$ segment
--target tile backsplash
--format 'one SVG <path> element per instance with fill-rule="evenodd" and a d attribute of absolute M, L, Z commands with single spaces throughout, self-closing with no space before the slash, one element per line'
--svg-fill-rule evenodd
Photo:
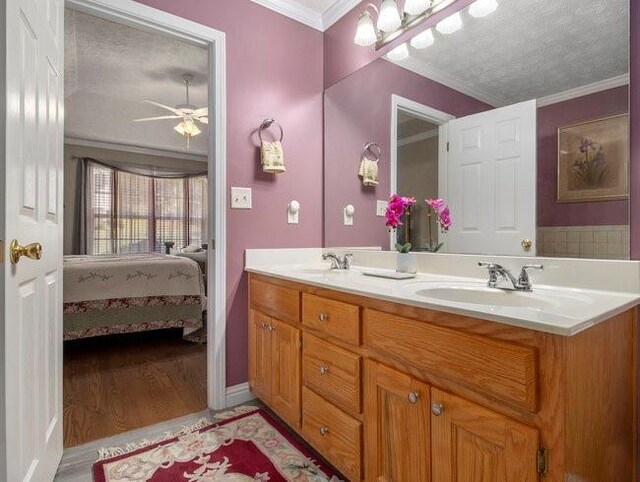
<path fill-rule="evenodd" d="M 599 226 L 554 226 L 538 227 L 537 236 L 537 255 L 541 257 L 570 257 L 596 259 L 606 259 L 629 260 L 630 256 L 629 225 L 601 225 Z"/>

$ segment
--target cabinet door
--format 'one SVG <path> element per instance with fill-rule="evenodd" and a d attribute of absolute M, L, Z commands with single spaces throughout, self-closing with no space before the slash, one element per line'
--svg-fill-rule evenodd
<path fill-rule="evenodd" d="M 254 310 L 250 310 L 249 333 L 249 384 L 254 394 L 268 404 L 271 399 L 271 389 L 272 381 L 271 377 L 272 363 L 272 350 L 271 341 L 272 337 L 269 328 L 272 324 L 271 318 Z"/>
<path fill-rule="evenodd" d="M 430 415 L 429 387 L 407 375 L 375 362 L 366 359 L 365 370 L 364 425 L 365 429 L 365 477 L 366 481 L 387 482 L 428 482 L 430 478 Z"/>
<path fill-rule="evenodd" d="M 300 428 L 301 408 L 301 334 L 300 330 L 280 321 L 272 319 L 271 324 L 272 346 L 272 387 L 271 402 L 273 410 L 290 425 L 295 428 Z"/>
<path fill-rule="evenodd" d="M 432 407 L 431 425 L 432 435 L 432 467 L 433 482 L 533 482 L 538 480 L 536 465 L 536 458 L 538 447 L 538 432 L 534 429 L 470 402 L 434 388 L 431 393 Z"/>

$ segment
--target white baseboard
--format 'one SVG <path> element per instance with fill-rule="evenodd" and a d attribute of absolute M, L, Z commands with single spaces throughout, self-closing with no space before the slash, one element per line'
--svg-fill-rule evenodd
<path fill-rule="evenodd" d="M 240 404 L 245 403 L 256 398 L 250 390 L 249 385 L 247 382 L 230 387 L 227 386 L 225 400 L 227 408 L 233 406 Z"/>

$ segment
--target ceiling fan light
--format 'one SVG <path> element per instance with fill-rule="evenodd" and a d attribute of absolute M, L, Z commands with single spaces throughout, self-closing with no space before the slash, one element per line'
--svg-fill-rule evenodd
<path fill-rule="evenodd" d="M 439 22 L 436 26 L 436 29 L 441 33 L 445 35 L 452 34 L 461 29 L 462 27 L 462 20 L 459 12 L 457 12 Z"/>
<path fill-rule="evenodd" d="M 413 48 L 421 50 L 433 45 L 434 41 L 434 36 L 431 28 L 430 28 L 422 32 L 411 39 L 410 43 Z"/>
<path fill-rule="evenodd" d="M 386 56 L 391 60 L 395 62 L 399 62 L 404 60 L 409 57 L 409 53 L 408 48 L 406 42 L 392 49 Z"/>
<path fill-rule="evenodd" d="M 373 20 L 369 12 L 365 10 L 359 18 L 358 25 L 354 39 L 354 43 L 361 46 L 370 46 L 376 43 L 377 39 L 377 35 Z"/>
<path fill-rule="evenodd" d="M 474 17 L 478 18 L 487 16 L 496 10 L 498 6 L 497 0 L 476 0 L 469 8 L 469 14 Z"/>
<path fill-rule="evenodd" d="M 378 29 L 384 32 L 392 32 L 398 29 L 402 23 L 397 4 L 395 0 L 383 0 L 380 9 L 377 25 Z"/>
<path fill-rule="evenodd" d="M 431 4 L 431 0 L 406 0 L 404 6 L 404 12 L 410 15 L 418 15 L 424 12 L 428 9 Z"/>
<path fill-rule="evenodd" d="M 176 126 L 174 128 L 177 132 L 186 137 L 193 137 L 199 135 L 201 131 L 197 126 L 193 120 L 189 119 L 185 119 Z"/>

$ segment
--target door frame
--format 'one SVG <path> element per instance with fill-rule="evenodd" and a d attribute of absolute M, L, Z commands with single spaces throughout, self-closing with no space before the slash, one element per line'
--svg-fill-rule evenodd
<path fill-rule="evenodd" d="M 398 114 L 400 111 L 408 113 L 429 122 L 440 126 L 438 163 L 439 179 L 439 192 L 442 178 L 443 166 L 445 166 L 447 161 L 447 148 L 446 150 L 447 139 L 443 138 L 442 134 L 446 132 L 446 124 L 455 118 L 455 116 L 409 99 L 396 94 L 391 94 L 390 153 L 390 191 L 389 196 L 397 192 L 398 137 Z M 390 232 L 390 249 L 393 250 L 396 242 L 396 234 L 392 229 Z"/>
<path fill-rule="evenodd" d="M 207 319 L 207 383 L 208 405 L 212 410 L 226 407 L 226 135 L 226 42 L 225 33 L 212 28 L 142 4 L 132 0 L 65 0 L 65 7 L 137 28 L 170 34 L 188 42 L 208 48 L 210 74 L 208 90 L 208 105 L 210 114 L 208 166 L 209 202 L 208 210 L 209 226 L 209 245 L 215 248 L 208 250 L 207 275 L 209 282 L 207 295 L 209 308 Z"/>

